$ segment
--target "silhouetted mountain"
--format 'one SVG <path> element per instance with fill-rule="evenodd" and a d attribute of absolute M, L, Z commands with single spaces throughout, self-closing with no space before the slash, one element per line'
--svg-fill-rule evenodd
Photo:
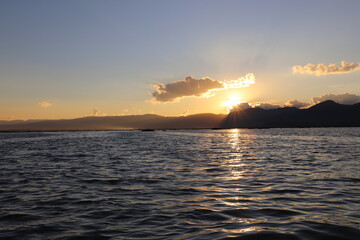
<path fill-rule="evenodd" d="M 350 105 L 345 105 L 339 104 L 331 100 L 327 100 L 327 101 L 322 102 L 315 105 L 307 109 L 316 110 L 324 111 L 327 110 L 333 110 L 341 108 L 345 106 L 352 106 Z"/>
<path fill-rule="evenodd" d="M 288 107 L 266 110 L 258 108 L 252 108 L 244 110 L 231 112 L 225 120 L 222 125 L 223 128 L 262 128 L 285 127 L 360 127 L 360 103 L 352 105 L 343 105 L 330 100 L 318 104 L 306 109 L 300 109 Z"/>

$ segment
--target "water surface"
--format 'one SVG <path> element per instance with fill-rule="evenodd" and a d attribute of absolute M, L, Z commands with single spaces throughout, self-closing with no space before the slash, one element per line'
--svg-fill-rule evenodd
<path fill-rule="evenodd" d="M 312 129 L 213 130 L 143 132 L 137 131 L 28 133 L 0 133 L 0 239 L 355 239 L 360 239 L 360 128 L 318 128 Z"/>

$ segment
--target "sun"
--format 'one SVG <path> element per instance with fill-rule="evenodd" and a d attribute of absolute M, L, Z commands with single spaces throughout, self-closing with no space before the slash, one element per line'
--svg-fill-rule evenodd
<path fill-rule="evenodd" d="M 242 102 L 239 96 L 232 96 L 228 98 L 228 99 L 223 102 L 223 107 L 224 105 L 229 113 L 231 109 L 235 106 L 241 103 L 242 103 Z"/>

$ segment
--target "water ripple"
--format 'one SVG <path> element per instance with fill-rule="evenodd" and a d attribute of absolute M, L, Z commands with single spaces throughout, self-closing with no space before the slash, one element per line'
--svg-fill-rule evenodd
<path fill-rule="evenodd" d="M 49 239 L 53 240 L 84 239 L 291 239 L 309 240 L 336 239 L 354 240 L 360 239 L 360 165 L 358 160 L 360 155 L 360 128 L 330 128 L 326 129 L 286 129 L 159 131 L 143 133 L 139 131 L 30 133 L 0 133 L 0 239 Z"/>

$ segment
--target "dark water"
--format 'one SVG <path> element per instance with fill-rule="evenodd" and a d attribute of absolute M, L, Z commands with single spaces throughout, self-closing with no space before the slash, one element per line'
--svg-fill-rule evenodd
<path fill-rule="evenodd" d="M 325 129 L 216 130 L 136 132 L 69 132 L 47 133 L 0 133 L 0 239 L 302 239 L 360 239 L 360 128 L 329 128 Z"/>

